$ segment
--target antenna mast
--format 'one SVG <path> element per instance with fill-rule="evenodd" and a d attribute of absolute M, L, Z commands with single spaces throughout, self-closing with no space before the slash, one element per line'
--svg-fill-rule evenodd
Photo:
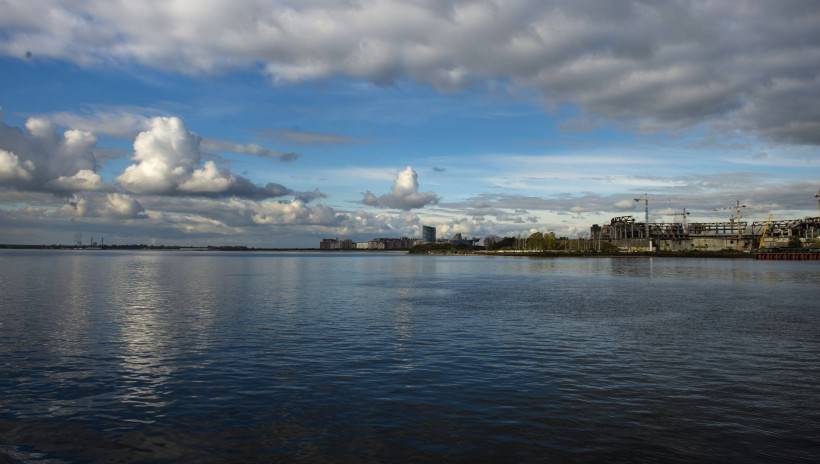
<path fill-rule="evenodd" d="M 736 200 L 735 214 L 731 221 L 737 226 L 738 242 L 739 245 L 742 239 L 742 235 L 743 231 L 740 224 L 742 217 L 742 209 L 748 207 L 744 204 L 741 204 L 740 200 Z"/>
<path fill-rule="evenodd" d="M 634 201 L 639 203 L 639 202 L 643 201 L 645 205 L 645 223 L 649 225 L 649 216 L 648 199 L 648 195 L 644 194 L 643 198 L 635 198 Z"/>
<path fill-rule="evenodd" d="M 815 197 L 818 201 L 818 216 L 820 216 L 820 189 L 818 189 L 818 193 L 815 196 Z"/>

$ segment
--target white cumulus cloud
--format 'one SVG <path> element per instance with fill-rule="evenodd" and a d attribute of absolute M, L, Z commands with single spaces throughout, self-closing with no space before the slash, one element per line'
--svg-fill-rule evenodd
<path fill-rule="evenodd" d="M 0 158 L 0 180 L 5 186 L 23 190 L 38 190 L 42 191 L 57 190 L 64 191 L 95 190 L 101 188 L 101 180 L 95 172 L 96 162 L 93 152 L 97 142 L 96 137 L 90 132 L 73 129 L 66 130 L 61 135 L 49 120 L 42 118 L 30 118 L 25 122 L 26 131 L 0 123 L 0 152 L 4 153 Z"/>
<path fill-rule="evenodd" d="M 135 199 L 128 195 L 119 193 L 110 193 L 106 195 L 106 199 L 104 207 L 104 211 L 113 216 L 123 218 L 133 218 L 141 216 L 144 212 L 142 205 Z"/>
<path fill-rule="evenodd" d="M 0 149 L 0 180 L 21 180 L 26 181 L 31 180 L 34 167 L 33 163 L 29 160 L 21 162 L 15 153 Z"/>
<path fill-rule="evenodd" d="M 397 174 L 390 192 L 386 194 L 378 196 L 369 191 L 365 192 L 363 200 L 364 205 L 387 208 L 406 210 L 421 208 L 428 205 L 437 203 L 440 199 L 434 192 L 419 192 L 418 174 L 411 166 L 407 166 Z"/>
<path fill-rule="evenodd" d="M 103 186 L 103 182 L 100 175 L 89 169 L 81 169 L 71 176 L 61 176 L 48 182 L 47 186 L 55 190 L 73 191 L 90 190 L 100 190 Z"/>
<path fill-rule="evenodd" d="M 229 170 L 219 169 L 213 161 L 208 161 L 201 165 L 201 137 L 188 130 L 181 119 L 177 117 L 155 117 L 150 120 L 148 129 L 138 134 L 134 141 L 134 163 L 127 167 L 117 179 L 118 183 L 127 191 L 138 194 L 172 195 L 177 194 L 253 197 L 262 198 L 287 195 L 295 193 L 281 185 L 270 183 L 264 186 L 257 186 L 244 177 L 232 174 Z"/>
<path fill-rule="evenodd" d="M 186 192 L 199 193 L 217 193 L 227 191 L 236 181 L 234 177 L 229 173 L 218 169 L 213 161 L 207 161 L 203 167 L 195 170 L 191 173 L 190 177 L 179 185 L 179 190 Z"/>
<path fill-rule="evenodd" d="M 90 195 L 74 194 L 62 209 L 63 213 L 73 216 L 80 217 L 87 217 L 117 219 L 137 219 L 146 217 L 146 213 L 142 205 L 135 199 L 127 194 L 117 193 L 108 193 L 103 196 L 97 195 Z"/>
<path fill-rule="evenodd" d="M 134 164 L 127 167 L 117 180 L 126 190 L 136 193 L 149 193 L 160 194 L 173 192 L 177 186 L 187 179 L 200 161 L 199 145 L 200 138 L 186 129 L 181 119 L 174 117 L 158 117 L 151 120 L 149 129 L 138 134 L 134 142 Z"/>

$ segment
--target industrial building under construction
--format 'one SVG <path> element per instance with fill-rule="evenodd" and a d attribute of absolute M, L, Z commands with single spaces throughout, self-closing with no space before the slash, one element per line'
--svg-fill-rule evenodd
<path fill-rule="evenodd" d="M 772 220 L 772 215 L 765 221 L 744 222 L 742 212 L 747 206 L 736 200 L 733 216 L 726 222 L 687 223 L 688 213 L 685 208 L 680 215 L 682 222 L 664 223 L 649 223 L 649 198 L 646 194 L 640 198 L 634 198 L 635 202 L 644 204 L 644 223 L 636 222 L 632 216 L 613 217 L 609 224 L 592 226 L 590 232 L 591 239 L 598 242 L 605 241 L 623 250 L 696 251 L 716 251 L 725 250 L 748 251 L 795 246 L 801 247 L 813 245 L 820 237 L 820 191 L 814 196 L 818 203 L 818 216 L 795 219 Z"/>
<path fill-rule="evenodd" d="M 688 223 L 684 220 L 679 223 L 658 223 L 636 222 L 632 216 L 614 217 L 609 224 L 592 226 L 590 237 L 596 241 L 605 241 L 626 250 L 684 251 L 688 250 L 707 251 L 729 250 L 748 251 L 761 247 L 766 248 L 785 247 L 799 239 L 802 245 L 807 245 L 820 238 L 820 217 L 808 217 L 800 219 L 773 220 L 749 222 L 734 219 L 726 222 Z"/>

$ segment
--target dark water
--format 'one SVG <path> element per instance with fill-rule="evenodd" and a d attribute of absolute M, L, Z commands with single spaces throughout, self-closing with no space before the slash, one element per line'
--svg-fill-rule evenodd
<path fill-rule="evenodd" d="M 815 263 L 684 259 L 550 259 L 467 257 L 418 257 L 384 254 L 307 254 L 153 253 L 0 251 L 0 456 L 34 462 L 820 462 L 820 265 Z"/>

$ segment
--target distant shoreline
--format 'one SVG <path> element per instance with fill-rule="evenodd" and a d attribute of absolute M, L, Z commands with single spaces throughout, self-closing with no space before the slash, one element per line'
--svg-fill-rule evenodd
<path fill-rule="evenodd" d="M 0 244 L 0 250 L 37 250 L 94 251 L 153 251 L 224 252 L 298 252 L 331 253 L 402 253 L 420 256 L 480 256 L 503 257 L 558 258 L 624 258 L 655 257 L 690 258 L 715 258 L 752 259 L 754 254 L 742 252 L 720 251 L 692 251 L 676 252 L 666 251 L 644 252 L 587 252 L 570 251 L 486 250 L 465 249 L 457 250 L 428 250 L 420 251 L 403 249 L 395 250 L 363 249 L 331 249 L 309 248 L 263 248 L 239 246 L 207 246 L 203 247 L 187 246 L 116 245 L 96 246 L 42 245 L 22 245 Z"/>
<path fill-rule="evenodd" d="M 78 246 L 62 245 L 30 245 L 0 244 L 0 250 L 65 250 L 88 251 L 140 251 L 144 250 L 149 251 L 219 251 L 242 252 L 258 252 L 262 251 L 269 252 L 293 251 L 308 252 L 408 252 L 408 250 L 347 249 L 294 248 L 268 248 L 237 246 L 195 246 L 133 245 Z"/>
<path fill-rule="evenodd" d="M 664 258 L 712 258 L 735 259 L 761 259 L 758 255 L 770 253 L 745 252 L 728 250 L 712 251 L 699 250 L 683 251 L 607 251 L 547 250 L 543 251 L 529 250 L 493 250 L 458 248 L 444 249 L 415 248 L 411 249 L 331 249 L 309 248 L 270 248 L 238 246 L 208 246 L 202 247 L 188 246 L 142 245 L 144 244 L 95 246 L 89 245 L 80 246 L 58 245 L 34 245 L 0 244 L 0 250 L 51 250 L 74 251 L 158 251 L 181 252 L 282 252 L 327 253 L 348 253 L 403 254 L 419 256 L 470 256 L 503 257 L 554 258 L 645 258 L 649 257 Z M 797 250 L 780 250 L 781 254 L 801 253 Z M 802 252 L 816 253 L 820 250 L 813 249 Z M 818 260 L 815 256 L 809 260 Z"/>

